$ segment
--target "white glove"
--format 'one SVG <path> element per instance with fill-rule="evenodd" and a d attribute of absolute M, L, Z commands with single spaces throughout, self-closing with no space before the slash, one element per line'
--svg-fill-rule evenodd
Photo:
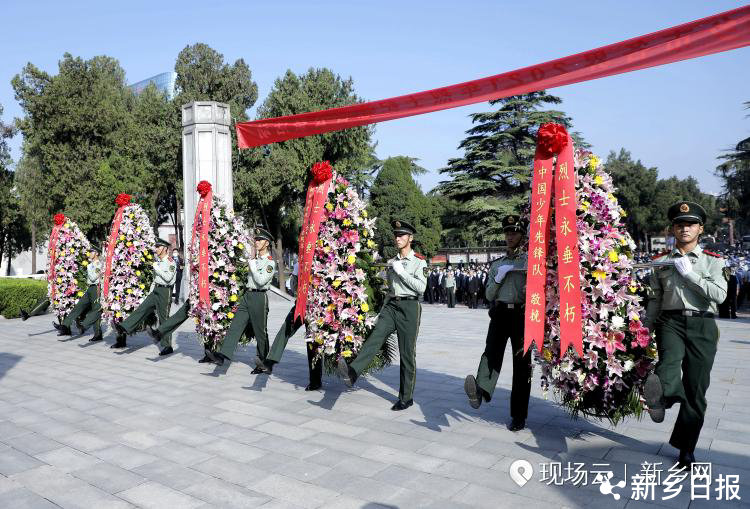
<path fill-rule="evenodd" d="M 693 270 L 693 264 L 687 256 L 682 256 L 684 257 L 677 258 L 674 263 L 676 270 L 683 276 L 685 276 Z"/>
<path fill-rule="evenodd" d="M 494 279 L 497 284 L 500 284 L 508 273 L 509 272 L 514 268 L 512 265 L 501 265 L 498 269 Z"/>
<path fill-rule="evenodd" d="M 405 271 L 403 264 L 399 261 L 398 260 L 394 260 L 391 265 L 393 269 L 396 273 L 397 275 L 402 276 Z"/>

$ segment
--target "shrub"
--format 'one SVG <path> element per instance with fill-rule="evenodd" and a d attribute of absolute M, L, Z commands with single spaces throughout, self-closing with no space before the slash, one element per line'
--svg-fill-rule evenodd
<path fill-rule="evenodd" d="M 11 278 L 0 278 L 0 314 L 6 318 L 16 318 L 20 316 L 20 309 L 30 310 L 40 301 L 47 298 L 47 284 L 46 280 L 23 279 Z"/>

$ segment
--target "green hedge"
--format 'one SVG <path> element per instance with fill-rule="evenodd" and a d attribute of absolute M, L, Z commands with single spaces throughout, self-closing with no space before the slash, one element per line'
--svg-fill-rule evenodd
<path fill-rule="evenodd" d="M 47 297 L 47 284 L 46 280 L 23 279 L 9 278 L 0 278 L 0 314 L 6 318 L 19 318 L 21 308 L 31 310 L 38 302 Z"/>

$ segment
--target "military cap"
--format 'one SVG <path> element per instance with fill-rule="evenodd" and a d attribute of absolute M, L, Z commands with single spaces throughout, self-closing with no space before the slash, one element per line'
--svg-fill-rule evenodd
<path fill-rule="evenodd" d="M 673 224 L 679 222 L 688 222 L 704 224 L 706 220 L 707 214 L 704 208 L 700 205 L 696 203 L 687 201 L 682 201 L 672 205 L 668 210 L 668 218 Z"/>
<path fill-rule="evenodd" d="M 171 247 L 171 243 L 161 238 L 157 238 L 156 241 L 156 246 L 159 247 Z"/>
<path fill-rule="evenodd" d="M 520 216 L 511 214 L 504 217 L 502 221 L 503 232 L 525 232 L 525 226 L 522 222 Z"/>
<path fill-rule="evenodd" d="M 401 220 L 392 220 L 391 223 L 392 228 L 395 235 L 401 235 L 406 234 L 413 235 L 416 233 L 416 229 L 412 225 L 405 221 Z"/>
<path fill-rule="evenodd" d="M 266 240 L 270 243 L 274 241 L 273 237 L 269 231 L 259 226 L 256 226 L 253 231 L 254 239 L 257 240 L 261 239 L 262 240 Z"/>

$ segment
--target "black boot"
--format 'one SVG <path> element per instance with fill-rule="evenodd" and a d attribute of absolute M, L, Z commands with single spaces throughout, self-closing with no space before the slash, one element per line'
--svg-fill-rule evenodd
<path fill-rule="evenodd" d="M 26 321 L 29 317 L 29 313 L 22 309 L 20 311 L 22 321 Z"/>
<path fill-rule="evenodd" d="M 173 348 L 170 346 L 168 346 L 161 350 L 159 354 L 161 356 L 165 356 L 174 353 Z"/>
<path fill-rule="evenodd" d="M 482 397 L 481 390 L 478 385 L 474 376 L 468 375 L 465 379 L 464 388 L 469 400 L 470 406 L 475 409 L 479 408 L 482 402 Z"/>
<path fill-rule="evenodd" d="M 355 371 L 348 365 L 342 356 L 337 363 L 337 373 L 343 380 L 345 384 L 349 387 L 353 386 L 357 379 L 357 375 Z"/>
<path fill-rule="evenodd" d="M 681 450 L 678 461 L 678 466 L 683 467 L 687 470 L 690 471 L 692 467 L 692 464 L 696 462 L 695 458 L 694 453 L 686 450 Z"/>
<path fill-rule="evenodd" d="M 59 329 L 63 326 L 61 324 L 57 322 L 53 322 L 53 327 L 57 330 L 61 330 Z"/>
<path fill-rule="evenodd" d="M 102 341 L 103 338 L 101 333 L 98 333 L 89 340 L 89 342 L 95 342 Z"/>
<path fill-rule="evenodd" d="M 251 374 L 271 374 L 272 370 L 271 365 L 256 355 L 255 362 L 255 368 L 251 372 Z"/>
<path fill-rule="evenodd" d="M 120 348 L 124 348 L 127 346 L 126 343 L 126 334 L 120 333 L 119 332 L 116 339 L 116 343 L 111 346 L 110 348 L 116 349 Z"/>
<path fill-rule="evenodd" d="M 413 400 L 403 401 L 399 399 L 392 407 L 391 410 L 395 411 L 399 411 L 404 410 L 408 408 L 413 405 Z"/>
<path fill-rule="evenodd" d="M 318 382 L 311 382 L 306 386 L 305 391 L 314 391 L 318 390 L 322 388 L 322 383 Z"/>
<path fill-rule="evenodd" d="M 223 365 L 225 360 L 230 360 L 229 358 L 219 352 L 215 352 L 210 350 L 206 350 L 206 354 L 212 363 L 213 362 L 219 366 Z"/>
<path fill-rule="evenodd" d="M 213 362 L 211 358 L 209 356 L 209 350 L 204 348 L 204 357 L 197 362 L 202 363 L 209 363 Z"/>
<path fill-rule="evenodd" d="M 525 419 L 519 419 L 513 418 L 511 423 L 509 424 L 508 428 L 509 430 L 514 432 L 519 431 L 525 428 Z"/>
<path fill-rule="evenodd" d="M 62 325 L 58 328 L 58 336 L 70 336 L 73 334 L 72 333 L 69 327 Z"/>

